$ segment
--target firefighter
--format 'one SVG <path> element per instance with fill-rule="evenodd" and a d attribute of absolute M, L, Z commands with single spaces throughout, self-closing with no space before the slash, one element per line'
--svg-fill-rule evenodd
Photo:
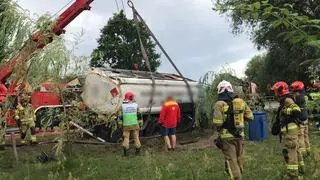
<path fill-rule="evenodd" d="M 131 92 L 126 92 L 125 95 L 123 103 L 121 107 L 121 113 L 119 125 L 123 128 L 123 144 L 122 142 L 124 156 L 128 156 L 129 145 L 130 135 L 132 134 L 134 138 L 134 141 L 136 149 L 135 154 L 138 155 L 140 154 L 141 144 L 139 138 L 139 134 L 140 126 L 143 126 L 143 122 L 141 114 L 139 111 L 138 104 L 134 102 L 134 94 Z"/>
<path fill-rule="evenodd" d="M 278 123 L 273 125 L 272 129 L 279 129 L 278 132 L 273 132 L 274 135 L 279 134 L 282 139 L 283 148 L 282 152 L 286 163 L 287 173 L 286 171 L 285 179 L 291 180 L 292 179 L 299 179 L 299 163 L 303 168 L 304 163 L 301 155 L 298 150 L 299 146 L 298 139 L 299 118 L 301 111 L 298 105 L 294 102 L 293 98 L 290 94 L 289 89 L 287 83 L 281 81 L 274 84 L 272 88 L 278 97 L 280 104 L 277 115 Z M 274 127 L 279 127 L 275 128 Z"/>
<path fill-rule="evenodd" d="M 215 103 L 213 115 L 213 123 L 217 128 L 219 136 L 215 141 L 216 146 L 221 149 L 224 155 L 226 171 L 230 178 L 236 180 L 241 180 L 243 171 L 243 157 L 244 143 L 243 139 L 244 135 L 244 121 L 248 121 L 253 120 L 253 114 L 251 110 L 244 101 L 235 94 L 230 82 L 223 80 L 217 85 L 218 93 L 217 102 Z"/>
<path fill-rule="evenodd" d="M 166 151 L 174 151 L 176 147 L 176 127 L 177 125 L 180 121 L 180 108 L 178 104 L 173 98 L 170 95 L 162 106 L 160 113 L 160 118 L 159 116 L 158 122 L 161 126 L 162 130 L 162 135 L 164 139 L 165 143 L 165 147 Z"/>
<path fill-rule="evenodd" d="M 308 98 L 305 94 L 304 89 L 304 83 L 300 81 L 296 81 L 291 84 L 291 88 L 292 88 L 295 101 L 295 103 L 299 106 L 301 110 L 300 119 L 301 123 L 299 127 L 299 150 L 302 155 L 306 156 L 310 155 L 310 145 L 308 131 L 308 119 L 307 102 Z"/>
<path fill-rule="evenodd" d="M 31 137 L 31 143 L 35 143 L 36 142 L 35 127 L 35 122 L 36 118 L 34 110 L 31 104 L 30 103 L 30 95 L 25 93 L 23 93 L 20 97 L 20 99 L 15 111 L 15 118 L 17 121 L 20 127 L 21 137 L 21 144 L 25 144 L 26 142 L 26 136 L 29 129 L 31 134 L 30 139 Z"/>

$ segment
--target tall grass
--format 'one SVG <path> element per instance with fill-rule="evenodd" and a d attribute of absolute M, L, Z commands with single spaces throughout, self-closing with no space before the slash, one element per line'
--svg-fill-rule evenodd
<path fill-rule="evenodd" d="M 97 146 L 74 145 L 74 152 L 72 157 L 61 163 L 52 162 L 47 164 L 38 164 L 35 157 L 38 153 L 34 149 L 19 149 L 24 157 L 25 163 L 20 167 L 7 166 L 13 160 L 11 151 L 4 152 L 0 152 L 0 179 L 20 179 L 24 177 L 28 179 L 66 179 L 70 177 L 80 179 L 217 179 L 215 180 L 227 179 L 227 175 L 224 172 L 224 161 L 222 153 L 217 149 L 209 149 L 189 151 L 179 151 L 167 153 L 160 151 L 147 151 L 142 156 L 136 157 L 132 155 L 127 158 L 121 156 L 121 151 L 120 147 L 114 146 L 109 147 Z M 284 160 L 281 153 L 281 145 L 277 137 L 270 137 L 269 140 L 261 142 L 252 142 L 246 141 L 245 146 L 245 164 L 243 178 L 250 180 L 277 180 L 282 178 L 285 171 L 285 167 Z M 311 133 L 312 155 L 306 162 L 306 170 L 305 179 L 320 179 L 320 155 L 319 157 L 320 149 L 319 134 L 314 131 Z"/>

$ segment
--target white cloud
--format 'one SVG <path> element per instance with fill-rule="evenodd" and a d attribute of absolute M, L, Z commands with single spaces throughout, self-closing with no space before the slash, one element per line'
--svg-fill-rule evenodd
<path fill-rule="evenodd" d="M 212 5 L 209 0 L 182 0 L 178 1 L 168 0 L 141 0 L 135 1 L 135 6 L 177 65 L 185 76 L 195 79 L 197 79 L 209 70 L 216 70 L 227 63 L 243 69 L 245 68 L 245 59 L 249 59 L 257 52 L 248 38 L 244 36 L 234 36 L 230 32 L 230 28 L 225 18 L 219 15 L 211 10 Z M 80 44 L 78 53 L 82 55 L 90 55 L 91 51 L 97 46 L 96 40 L 99 36 L 101 28 L 106 24 L 108 20 L 117 9 L 114 1 L 97 0 L 92 3 L 92 7 L 90 11 L 85 11 L 80 15 L 66 28 L 67 32 L 67 38 L 70 34 L 80 32 L 84 29 L 84 33 L 82 44 Z M 60 1 L 48 0 L 43 1 L 35 0 L 19 0 L 18 2 L 21 7 L 29 9 L 31 13 L 43 14 L 48 11 L 52 14 L 56 12 L 70 0 L 58 0 Z M 159 71 L 175 72 L 174 70 L 162 54 L 162 64 Z M 132 18 L 132 13 L 125 3 L 127 16 Z M 243 74 L 241 69 L 239 75 Z"/>

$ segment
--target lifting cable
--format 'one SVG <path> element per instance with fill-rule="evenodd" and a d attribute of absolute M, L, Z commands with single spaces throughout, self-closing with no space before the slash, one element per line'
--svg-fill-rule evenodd
<path fill-rule="evenodd" d="M 115 0 L 115 2 L 117 9 L 118 13 L 120 11 L 119 6 L 117 0 Z"/>
<path fill-rule="evenodd" d="M 185 83 L 187 87 L 189 96 L 192 103 L 193 105 L 194 103 L 193 97 L 193 93 L 191 90 L 190 83 L 189 85 L 188 81 L 182 74 L 174 63 L 173 61 L 157 39 L 148 26 L 145 22 L 144 20 L 135 8 L 133 2 L 130 0 L 127 1 L 128 6 L 132 9 L 134 19 L 139 20 L 145 27 L 147 31 L 151 36 L 169 61 L 179 75 L 183 80 Z M 141 49 L 144 49 L 140 36 L 139 37 L 139 38 Z M 147 63 L 147 66 L 150 65 L 148 58 L 142 57 L 144 58 Z M 148 67 L 149 70 L 151 74 L 151 77 L 153 80 L 154 81 L 150 67 Z M 143 56 L 145 55 L 147 57 L 145 50 L 143 51 L 142 52 Z M 154 92 L 152 92 L 152 98 L 150 101 L 152 102 Z M 150 116 L 151 107 L 150 105 L 149 116 Z M 138 23 L 137 26 L 138 28 Z"/>
<path fill-rule="evenodd" d="M 56 13 L 52 15 L 50 19 L 51 19 L 57 15 L 63 10 L 71 4 L 74 0 L 71 0 L 67 3 L 56 12 Z"/>
<path fill-rule="evenodd" d="M 150 62 L 145 48 L 142 41 L 140 31 L 139 25 L 139 21 L 136 12 L 135 14 L 135 10 L 133 10 L 133 18 L 137 31 L 139 41 L 142 57 L 144 60 L 150 73 L 151 78 L 152 82 L 151 99 L 150 97 L 149 104 L 148 121 L 151 121 L 151 113 L 155 91 L 155 79 L 152 72 Z"/>

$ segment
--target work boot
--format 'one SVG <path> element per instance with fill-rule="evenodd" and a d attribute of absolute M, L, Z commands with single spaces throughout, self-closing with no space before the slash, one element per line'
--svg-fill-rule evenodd
<path fill-rule="evenodd" d="M 299 180 L 303 177 L 299 176 L 285 175 L 284 178 L 284 180 Z"/>
<path fill-rule="evenodd" d="M 136 148 L 135 154 L 136 156 L 140 155 L 140 152 L 141 148 Z"/>
<path fill-rule="evenodd" d="M 123 156 L 126 156 L 124 157 L 128 156 L 128 149 L 124 148 L 123 149 Z"/>
<path fill-rule="evenodd" d="M 21 140 L 20 142 L 23 146 L 24 144 L 25 146 L 26 142 L 25 140 Z"/>

